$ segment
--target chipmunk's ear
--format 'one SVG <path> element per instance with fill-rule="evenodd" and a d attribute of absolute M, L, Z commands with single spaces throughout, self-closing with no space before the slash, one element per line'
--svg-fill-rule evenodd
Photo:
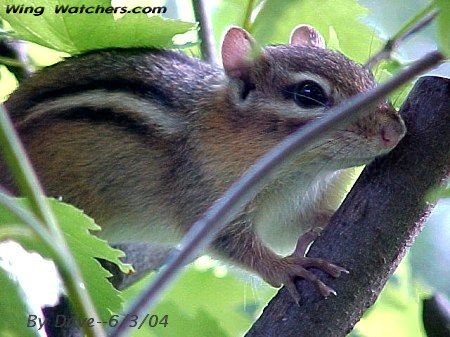
<path fill-rule="evenodd" d="M 226 32 L 223 42 L 221 52 L 224 71 L 228 76 L 245 80 L 248 78 L 248 73 L 254 62 L 254 58 L 261 52 L 261 50 L 251 35 L 243 29 L 238 27 L 232 27 Z"/>
<path fill-rule="evenodd" d="M 316 29 L 308 25 L 304 24 L 298 26 L 294 28 L 291 34 L 290 40 L 290 44 L 302 46 L 309 46 L 326 49 L 326 48 L 324 39 L 320 33 Z"/>

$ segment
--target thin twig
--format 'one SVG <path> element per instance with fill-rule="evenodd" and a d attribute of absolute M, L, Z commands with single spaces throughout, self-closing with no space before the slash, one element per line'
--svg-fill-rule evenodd
<path fill-rule="evenodd" d="M 34 233 L 36 237 L 41 239 L 43 242 L 51 244 L 54 242 L 50 240 L 50 235 L 47 230 L 44 224 L 33 216 L 33 214 L 24 208 L 20 205 L 5 191 L 0 187 L 0 204 L 8 210 L 13 214 L 25 224 L 30 227 L 30 230 Z"/>
<path fill-rule="evenodd" d="M 7 57 L 0 56 L 0 64 L 2 64 L 8 67 L 13 67 L 18 68 L 22 67 L 22 63 L 16 59 Z"/>
<path fill-rule="evenodd" d="M 37 219 L 43 223 L 50 234 L 52 239 L 58 244 L 59 248 L 57 264 L 58 269 L 78 313 L 81 318 L 88 318 L 92 317 L 95 321 L 99 320 L 97 313 L 89 294 L 83 285 L 84 283 L 80 270 L 66 244 L 65 238 L 47 201 L 44 193 L 24 149 L 14 128 L 11 120 L 7 114 L 3 104 L 0 104 L 0 143 L 4 158 L 10 169 L 11 174 L 13 175 L 22 194 L 27 197 L 30 203 L 30 207 Z M 94 324 L 94 326 L 85 326 L 86 332 L 88 336 L 97 337 L 105 336 L 103 328 L 99 325 Z"/>
<path fill-rule="evenodd" d="M 382 49 L 368 60 L 364 66 L 369 69 L 373 69 L 373 67 L 381 61 L 391 58 L 392 52 L 399 44 L 417 32 L 423 29 L 429 25 L 434 19 L 438 15 L 438 10 L 434 9 L 434 4 L 431 4 L 424 9 L 405 24 L 400 31 L 396 33 L 393 37 L 388 40 Z"/>
<path fill-rule="evenodd" d="M 30 76 L 34 70 L 32 66 L 27 52 L 25 43 L 21 41 L 16 40 L 12 40 L 8 38 L 0 36 L 0 62 L 6 65 L 9 71 L 11 71 L 16 77 L 19 82 Z"/>
<path fill-rule="evenodd" d="M 23 195 L 29 198 L 31 207 L 34 213 L 49 229 L 51 233 L 55 235 L 55 238 L 59 239 L 63 238 L 62 232 L 58 226 L 54 216 L 45 198 L 45 195 L 36 175 L 27 156 L 24 148 L 14 128 L 11 120 L 7 114 L 2 103 L 0 106 L 0 142 L 5 159 L 5 161 L 11 169 L 11 173 L 15 179 L 20 190 Z"/>
<path fill-rule="evenodd" d="M 255 5 L 255 0 L 248 0 L 247 8 L 246 11 L 243 24 L 243 28 L 248 31 L 251 32 L 251 24 L 252 26 L 251 18 Z"/>
<path fill-rule="evenodd" d="M 214 38 L 213 34 L 213 30 L 209 15 L 207 15 L 204 0 L 193 0 L 192 2 L 196 21 L 198 21 L 200 26 L 199 29 L 199 35 L 201 42 L 200 46 L 201 46 L 202 59 L 211 64 L 217 64 L 217 60 L 216 56 Z"/>
<path fill-rule="evenodd" d="M 292 134 L 261 158 L 245 172 L 243 176 L 228 189 L 207 211 L 198 221 L 193 224 L 188 232 L 181 241 L 180 250 L 170 256 L 165 267 L 141 293 L 126 313 L 140 315 L 152 308 L 164 291 L 181 271 L 184 266 L 191 261 L 211 243 L 217 234 L 262 188 L 271 176 L 289 159 L 305 150 L 334 130 L 340 128 L 365 115 L 370 111 L 370 107 L 374 105 L 395 89 L 424 71 L 444 60 L 440 52 L 431 52 L 416 62 L 409 68 L 402 71 L 385 83 L 364 94 L 356 96 L 341 105 L 330 110 L 325 117 Z M 124 320 L 111 332 L 110 337 L 123 337 L 130 332 L 130 325 Z"/>

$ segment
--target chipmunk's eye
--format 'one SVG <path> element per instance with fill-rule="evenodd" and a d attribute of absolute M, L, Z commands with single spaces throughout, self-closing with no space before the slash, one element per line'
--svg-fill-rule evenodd
<path fill-rule="evenodd" d="M 310 80 L 305 81 L 301 82 L 294 85 L 291 92 L 293 98 L 296 104 L 303 108 L 314 108 L 320 106 L 326 106 L 328 101 L 328 97 L 325 92 L 323 88 L 317 83 Z"/>

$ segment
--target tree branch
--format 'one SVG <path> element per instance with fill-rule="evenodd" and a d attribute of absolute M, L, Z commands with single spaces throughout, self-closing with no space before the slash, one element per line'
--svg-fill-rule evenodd
<path fill-rule="evenodd" d="M 217 64 L 214 39 L 213 33 L 212 26 L 210 19 L 206 12 L 204 0 L 193 0 L 192 3 L 195 15 L 196 21 L 198 21 L 200 26 L 199 29 L 199 37 L 201 41 L 201 47 L 202 59 L 207 62 L 211 64 Z"/>
<path fill-rule="evenodd" d="M 401 30 L 387 41 L 382 49 L 373 56 L 366 62 L 364 66 L 369 69 L 373 69 L 376 64 L 383 60 L 390 59 L 393 51 L 398 45 L 410 37 L 414 34 L 428 26 L 435 18 L 438 14 L 438 10 L 434 9 L 435 5 L 431 4 L 428 6 L 404 25 Z"/>
<path fill-rule="evenodd" d="M 303 297 L 300 306 L 296 305 L 286 290 L 282 289 L 271 301 L 262 315 L 245 337 L 296 336 L 309 336 L 334 337 L 345 336 L 353 327 L 368 307 L 373 304 L 388 279 L 421 229 L 430 206 L 425 199 L 426 193 L 441 182 L 450 172 L 450 79 L 434 77 L 426 77 L 419 80 L 400 110 L 409 131 L 401 142 L 390 154 L 376 160 L 366 168 L 322 235 L 313 245 L 308 255 L 312 257 L 323 257 L 348 269 L 351 273 L 335 280 L 319 270 L 311 270 L 338 292 L 338 296 L 327 300 L 323 299 L 310 283 L 300 279 L 297 284 Z"/>
<path fill-rule="evenodd" d="M 443 294 L 437 293 L 431 297 L 423 300 L 423 310 L 422 315 L 423 323 L 426 333 L 428 337 L 448 337 L 450 334 L 450 301 L 445 298 Z"/>

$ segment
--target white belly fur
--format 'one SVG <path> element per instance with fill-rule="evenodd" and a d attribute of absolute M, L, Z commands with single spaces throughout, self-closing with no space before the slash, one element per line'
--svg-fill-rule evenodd
<path fill-rule="evenodd" d="M 258 234 L 269 246 L 277 252 L 284 255 L 292 252 L 300 235 L 315 225 L 313 218 L 321 205 L 319 201 L 325 194 L 330 184 L 339 172 L 325 172 L 313 177 L 300 173 L 279 184 L 273 189 L 266 191 L 258 201 L 257 205 L 258 209 L 254 219 Z"/>

